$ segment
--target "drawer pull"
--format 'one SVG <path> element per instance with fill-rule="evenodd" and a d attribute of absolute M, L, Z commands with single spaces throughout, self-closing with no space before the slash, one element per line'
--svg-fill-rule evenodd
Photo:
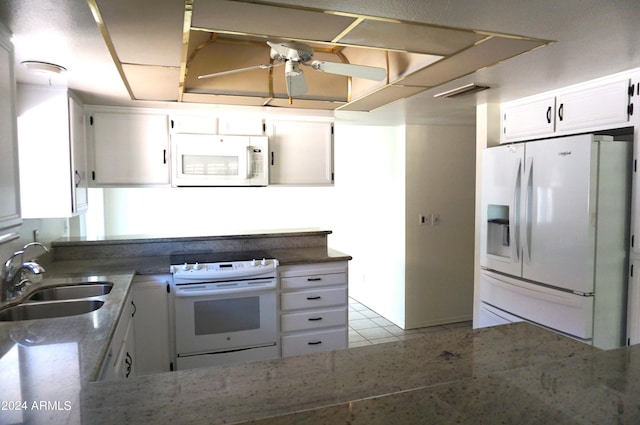
<path fill-rule="evenodd" d="M 322 317 L 311 317 L 313 318 L 308 318 L 308 321 L 321 321 L 322 319 Z"/>
<path fill-rule="evenodd" d="M 312 341 L 307 343 L 309 344 L 307 345 L 318 345 L 322 344 L 322 341 Z"/>
<path fill-rule="evenodd" d="M 320 277 L 316 277 L 312 278 L 307 278 L 307 281 L 311 282 L 312 281 L 320 281 L 323 279 Z"/>
<path fill-rule="evenodd" d="M 306 298 L 308 300 L 317 300 L 321 299 L 321 296 L 311 296 Z"/>

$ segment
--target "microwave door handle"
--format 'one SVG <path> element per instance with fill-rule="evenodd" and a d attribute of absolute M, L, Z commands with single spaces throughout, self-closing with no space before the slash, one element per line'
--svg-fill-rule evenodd
<path fill-rule="evenodd" d="M 246 179 L 248 179 L 252 177 L 252 154 L 253 148 L 249 145 L 246 149 L 246 168 L 245 166 L 246 173 L 244 177 Z"/>

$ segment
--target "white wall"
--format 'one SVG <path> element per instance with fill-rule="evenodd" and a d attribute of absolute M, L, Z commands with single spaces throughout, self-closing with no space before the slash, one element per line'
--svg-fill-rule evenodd
<path fill-rule="evenodd" d="M 105 231 L 108 235 L 161 234 L 174 235 L 218 235 L 250 230 L 310 227 L 331 228 L 334 208 L 335 188 L 329 187 L 277 187 L 271 186 L 264 188 L 148 188 L 104 189 Z"/>
<path fill-rule="evenodd" d="M 472 318 L 473 297 L 475 165 L 475 126 L 459 126 L 413 125 L 407 127 L 406 226 L 406 328 L 414 328 L 468 320 Z M 420 225 L 418 218 L 420 214 L 428 215 L 432 213 L 438 214 L 440 223 L 433 225 Z"/>
<path fill-rule="evenodd" d="M 404 243 L 405 143 L 404 126 L 394 127 L 346 125 L 336 125 L 335 135 L 336 169 L 336 186 L 339 195 L 337 207 L 341 213 L 335 224 L 335 245 L 354 257 L 349 269 L 350 280 L 349 295 L 400 326 L 404 326 L 405 313 L 404 298 Z"/>
<path fill-rule="evenodd" d="M 70 228 L 76 228 L 80 216 L 68 219 L 61 218 L 49 219 L 25 219 L 20 226 L 4 229 L 0 233 L 2 235 L 15 232 L 19 234 L 19 238 L 10 242 L 0 245 L 0 260 L 2 264 L 11 256 L 13 252 L 20 250 L 26 244 L 34 241 L 34 237 L 33 232 L 37 229 L 39 241 L 49 247 L 53 241 L 63 236 L 75 235 L 70 232 Z M 51 260 L 50 256 L 45 256 L 40 262 L 45 265 Z M 31 254 L 39 256 L 42 252 L 36 248 L 32 248 Z"/>

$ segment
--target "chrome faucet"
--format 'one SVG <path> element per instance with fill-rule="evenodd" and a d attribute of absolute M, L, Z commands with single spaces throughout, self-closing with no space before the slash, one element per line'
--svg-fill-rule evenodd
<path fill-rule="evenodd" d="M 44 273 L 45 269 L 34 260 L 24 262 L 24 255 L 27 249 L 33 246 L 39 246 L 43 249 L 45 253 L 50 251 L 44 245 L 38 242 L 33 242 L 25 245 L 22 249 L 15 252 L 6 260 L 2 268 L 1 275 L 1 285 L 0 302 L 14 300 L 25 288 L 27 283 L 31 283 L 29 279 L 25 277 L 25 272 L 30 272 L 31 274 L 38 275 Z M 14 261 L 20 256 L 20 264 L 15 266 Z"/>

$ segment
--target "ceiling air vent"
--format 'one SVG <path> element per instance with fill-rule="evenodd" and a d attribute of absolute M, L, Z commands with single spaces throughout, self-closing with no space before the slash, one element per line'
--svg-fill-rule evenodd
<path fill-rule="evenodd" d="M 435 98 L 454 98 L 468 95 L 482 91 L 491 88 L 488 86 L 481 86 L 474 83 L 472 83 L 453 89 L 440 93 L 434 95 Z"/>

